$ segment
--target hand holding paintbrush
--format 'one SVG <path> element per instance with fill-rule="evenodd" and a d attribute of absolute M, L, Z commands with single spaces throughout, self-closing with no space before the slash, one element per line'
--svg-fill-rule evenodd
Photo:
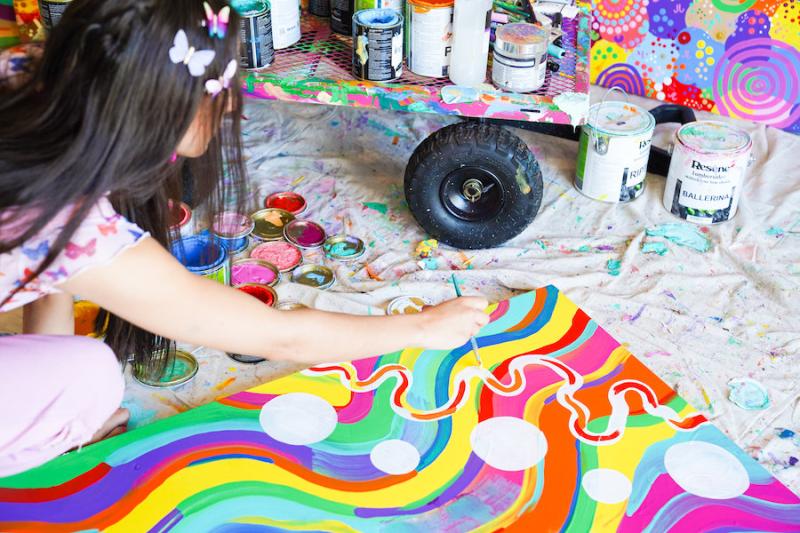
<path fill-rule="evenodd" d="M 480 356 L 476 339 L 475 339 L 474 335 L 470 337 L 470 341 L 472 349 L 479 366 L 482 366 L 482 362 Z M 454 274 L 451 275 L 451 280 L 458 298 L 463 297 L 461 292 Z"/>

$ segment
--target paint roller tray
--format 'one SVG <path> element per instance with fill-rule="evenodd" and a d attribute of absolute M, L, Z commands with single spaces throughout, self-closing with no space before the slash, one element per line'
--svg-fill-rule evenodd
<path fill-rule="evenodd" d="M 404 75 L 395 83 L 381 83 L 358 80 L 352 76 L 352 39 L 333 33 L 329 26 L 329 19 L 303 14 L 302 37 L 298 43 L 288 49 L 277 51 L 273 64 L 265 69 L 249 73 L 245 80 L 245 94 L 254 98 L 404 111 L 534 122 L 549 122 L 563 124 L 582 124 L 588 109 L 589 75 L 589 9 L 584 5 L 576 19 L 565 19 L 563 25 L 563 46 L 567 52 L 559 61 L 559 73 L 548 72 L 543 88 L 529 94 L 513 94 L 487 88 L 468 97 L 461 103 L 446 103 L 441 94 L 441 88 L 452 85 L 448 78 L 429 78 L 416 75 L 404 66 Z M 567 93 L 578 93 L 572 98 L 565 98 L 566 104 L 557 97 Z M 491 80 L 491 72 L 487 72 L 487 80 Z"/>

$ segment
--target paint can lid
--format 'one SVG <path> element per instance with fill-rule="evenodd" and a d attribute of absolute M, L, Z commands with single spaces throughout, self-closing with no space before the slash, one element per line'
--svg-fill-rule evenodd
<path fill-rule="evenodd" d="M 318 248 L 325 242 L 326 238 L 325 230 L 318 224 L 308 220 L 293 220 L 286 225 L 283 230 L 285 239 L 289 242 L 301 248 L 308 249 Z"/>
<path fill-rule="evenodd" d="M 496 32 L 496 38 L 494 46 L 495 51 L 503 55 L 516 58 L 531 58 L 540 59 L 546 52 L 549 42 L 549 31 L 539 26 L 528 23 L 511 23 L 499 27 Z"/>
<path fill-rule="evenodd" d="M 264 241 L 282 240 L 284 227 L 296 217 L 284 209 L 271 208 L 259 210 L 250 216 L 254 223 L 254 227 L 252 234 L 256 239 Z"/>
<path fill-rule="evenodd" d="M 290 311 L 304 309 L 308 309 L 308 307 L 299 302 L 293 301 L 281 301 L 275 308 L 282 311 Z"/>
<path fill-rule="evenodd" d="M 427 8 L 440 8 L 453 7 L 456 0 L 407 0 L 407 4 Z"/>
<path fill-rule="evenodd" d="M 215 216 L 211 226 L 211 232 L 216 236 L 225 239 L 239 239 L 247 236 L 253 231 L 255 224 L 252 218 L 244 214 L 233 212 L 223 212 Z"/>
<path fill-rule="evenodd" d="M 679 143 L 696 152 L 708 154 L 718 154 L 744 151 L 750 149 L 752 141 L 749 135 L 744 131 L 721 121 L 696 121 L 681 126 L 675 134 Z"/>
<path fill-rule="evenodd" d="M 591 106 L 588 116 L 588 126 L 600 133 L 610 134 L 619 136 L 638 135 L 653 129 L 655 125 L 655 119 L 649 111 L 637 105 L 619 101 L 606 101 Z"/>
<path fill-rule="evenodd" d="M 292 272 L 292 282 L 323 290 L 330 288 L 335 282 L 335 274 L 330 268 L 320 265 L 307 264 L 299 267 Z"/>
<path fill-rule="evenodd" d="M 296 216 L 305 211 L 307 207 L 307 203 L 304 197 L 299 194 L 294 192 L 287 191 L 274 193 L 267 196 L 264 202 L 265 208 L 278 208 L 289 212 Z"/>
<path fill-rule="evenodd" d="M 278 299 L 277 294 L 273 288 L 264 284 L 252 283 L 245 283 L 235 286 L 234 288 L 256 298 L 266 305 L 272 307 L 277 303 Z"/>
<path fill-rule="evenodd" d="M 366 249 L 363 241 L 357 237 L 350 235 L 338 235 L 327 238 L 323 246 L 323 250 L 328 257 L 335 260 L 346 262 L 358 259 L 365 254 Z"/>
<path fill-rule="evenodd" d="M 242 17 L 250 17 L 262 13 L 268 9 L 268 5 L 266 1 L 262 0 L 232 0 L 230 3 L 231 7 L 237 11 Z"/>
<path fill-rule="evenodd" d="M 161 388 L 177 386 L 191 380 L 197 373 L 199 366 L 197 359 L 189 353 L 182 350 L 175 350 L 174 355 L 173 364 L 166 368 L 162 376 L 156 379 L 152 379 L 147 376 L 143 376 L 141 371 L 134 365 L 133 372 L 133 377 L 142 384 L 147 386 Z M 156 353 L 163 355 L 163 351 Z"/>
<path fill-rule="evenodd" d="M 231 270 L 231 279 L 232 285 L 236 286 L 247 283 L 258 283 L 272 287 L 278 283 L 280 279 L 280 274 L 278 268 L 269 262 L 257 259 L 247 258 L 233 262 Z M 252 281 L 256 279 L 260 281 Z"/>
<path fill-rule="evenodd" d="M 426 307 L 431 305 L 421 297 L 413 296 L 401 296 L 392 300 L 387 307 L 387 315 L 395 315 L 416 314 L 421 312 Z"/>
<path fill-rule="evenodd" d="M 235 354 L 227 353 L 226 355 L 230 358 L 237 362 L 244 364 L 256 364 L 261 363 L 266 361 L 266 359 L 259 357 L 255 356 L 251 356 L 239 354 Z"/>
<path fill-rule="evenodd" d="M 396 27 L 402 24 L 403 20 L 403 16 L 395 9 L 381 8 L 374 8 L 370 9 L 364 9 L 356 12 L 353 16 L 353 23 L 365 27 L 379 29 L 387 29 Z"/>
<path fill-rule="evenodd" d="M 283 241 L 262 242 L 250 251 L 250 258 L 266 261 L 276 266 L 280 272 L 288 272 L 292 270 L 302 263 L 303 259 L 301 250 L 296 246 L 290 243 Z"/>

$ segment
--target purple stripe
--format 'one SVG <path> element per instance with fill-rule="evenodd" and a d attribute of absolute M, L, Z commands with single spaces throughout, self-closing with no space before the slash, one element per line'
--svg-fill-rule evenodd
<path fill-rule="evenodd" d="M 154 532 L 165 533 L 173 529 L 177 524 L 183 518 L 183 514 L 178 509 L 174 509 L 169 513 L 152 528 L 148 531 Z"/>

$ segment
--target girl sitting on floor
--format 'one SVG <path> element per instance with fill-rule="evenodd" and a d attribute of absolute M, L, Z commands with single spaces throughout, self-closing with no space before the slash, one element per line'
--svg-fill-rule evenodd
<path fill-rule="evenodd" d="M 158 374 L 163 368 L 172 339 L 232 352 L 305 363 L 345 360 L 394 351 L 408 346 L 447 349 L 462 345 L 488 321 L 483 298 L 462 298 L 429 309 L 421 316 L 361 317 L 307 310 L 280 313 L 248 295 L 188 272 L 169 254 L 168 200 L 180 198 L 183 166 L 191 170 L 195 200 L 200 200 L 211 218 L 231 198 L 245 198 L 239 128 L 242 103 L 234 64 L 239 55 L 238 16 L 232 11 L 229 27 L 210 25 L 202 0 L 74 0 L 51 35 L 28 80 L 0 90 L 0 313 L 24 306 L 24 335 L 0 338 L 0 477 L 29 469 L 73 448 L 120 431 L 128 416 L 119 406 L 124 392 L 121 367 L 133 353 L 133 363 Z M 94 301 L 111 314 L 106 343 L 74 336 L 72 306 L 74 295 Z M 214 14 L 226 6 L 222 0 L 206 0 Z"/>

